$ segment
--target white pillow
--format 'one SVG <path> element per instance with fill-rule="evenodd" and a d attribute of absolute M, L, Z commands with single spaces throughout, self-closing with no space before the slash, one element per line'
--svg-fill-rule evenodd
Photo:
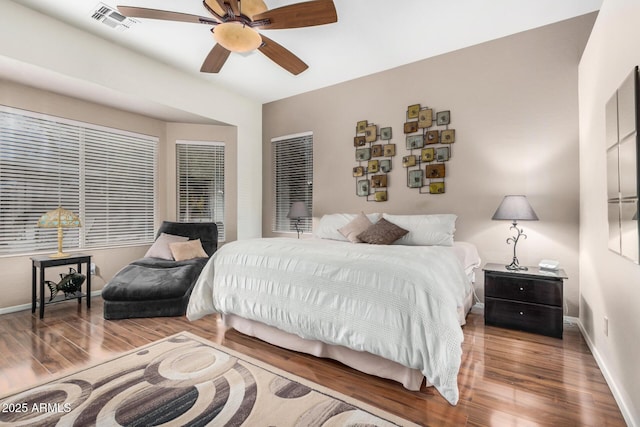
<path fill-rule="evenodd" d="M 162 232 L 160 235 L 149 249 L 145 255 L 145 257 L 151 257 L 164 259 L 169 260 L 174 260 L 172 253 L 169 246 L 171 243 L 180 242 L 185 242 L 190 239 L 187 237 L 167 234 Z"/>
<path fill-rule="evenodd" d="M 455 222 L 458 216 L 454 214 L 413 215 L 392 215 L 384 213 L 383 217 L 389 221 L 409 231 L 410 232 L 392 244 L 415 246 L 452 246 L 455 229 Z"/>
<path fill-rule="evenodd" d="M 339 232 L 339 229 L 351 222 L 358 214 L 328 214 L 322 216 L 317 227 L 314 231 L 314 236 L 319 238 L 343 241 L 348 241 L 348 239 Z M 374 213 L 372 214 L 366 214 L 367 218 L 373 223 L 377 222 L 380 217 L 380 213 Z"/>

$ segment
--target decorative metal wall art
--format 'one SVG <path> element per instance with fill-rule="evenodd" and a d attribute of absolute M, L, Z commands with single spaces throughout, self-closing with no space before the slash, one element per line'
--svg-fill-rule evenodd
<path fill-rule="evenodd" d="M 383 202 L 388 200 L 387 188 L 389 181 L 388 174 L 392 169 L 392 158 L 396 153 L 396 146 L 392 142 L 392 127 L 380 128 L 378 134 L 378 126 L 365 120 L 357 122 L 355 137 L 353 141 L 355 152 L 355 160 L 359 164 L 353 168 L 352 174 L 356 182 L 356 196 L 365 197 L 367 201 Z"/>
<path fill-rule="evenodd" d="M 449 161 L 452 154 L 451 146 L 455 141 L 455 129 L 448 129 L 451 121 L 451 114 L 449 110 L 436 112 L 431 108 L 423 107 L 418 104 L 408 106 L 406 114 L 406 121 L 404 125 L 405 145 L 410 154 L 403 156 L 403 166 L 406 170 L 407 187 L 412 188 L 417 188 L 420 194 L 441 194 L 445 192 L 445 183 L 446 171 L 445 162 Z"/>

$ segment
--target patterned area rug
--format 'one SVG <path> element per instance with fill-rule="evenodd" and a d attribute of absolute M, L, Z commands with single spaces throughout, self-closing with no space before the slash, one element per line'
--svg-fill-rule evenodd
<path fill-rule="evenodd" d="M 22 392 L 0 399 L 0 424 L 38 426 L 62 425 L 67 426 L 152 426 L 157 425 L 178 426 L 367 426 L 415 426 L 412 423 L 254 359 L 218 345 L 189 333 L 184 332 L 140 348 L 114 359 Z"/>

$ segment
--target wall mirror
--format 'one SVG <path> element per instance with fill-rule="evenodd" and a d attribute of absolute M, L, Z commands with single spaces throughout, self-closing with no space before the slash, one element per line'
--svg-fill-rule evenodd
<path fill-rule="evenodd" d="M 639 80 L 637 65 L 608 101 L 605 108 L 606 120 L 607 201 L 608 209 L 609 241 L 609 249 L 639 264 L 640 248 L 640 233 L 638 217 L 638 186 L 639 180 L 638 169 L 640 149 L 638 149 L 640 141 L 638 137 L 639 109 Z"/>

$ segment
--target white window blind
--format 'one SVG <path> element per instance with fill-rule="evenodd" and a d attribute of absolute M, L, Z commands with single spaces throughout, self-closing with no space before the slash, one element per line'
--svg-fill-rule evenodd
<path fill-rule="evenodd" d="M 225 229 L 224 225 L 225 211 L 225 143 L 217 142 L 187 141 L 177 141 L 177 148 L 178 212 L 180 221 L 189 222 L 215 222 L 218 229 L 218 240 L 222 242 L 225 240 Z"/>
<path fill-rule="evenodd" d="M 156 152 L 157 140 L 147 139 L 135 134 L 120 133 L 104 130 L 84 129 L 84 170 L 85 204 L 80 218 L 84 218 L 85 247 L 94 247 L 148 243 L 154 240 Z"/>
<path fill-rule="evenodd" d="M 312 213 L 313 183 L 313 136 L 312 132 L 306 132 L 272 139 L 272 159 L 274 170 L 274 196 L 275 194 L 272 231 L 277 232 L 288 232 L 295 231 L 295 221 L 286 217 L 293 202 L 300 201 L 304 202 L 308 210 Z M 312 218 L 305 218 L 300 221 L 300 229 L 309 233 L 312 228 Z"/>
<path fill-rule="evenodd" d="M 150 137 L 7 107 L 0 106 L 0 255 L 11 255 L 56 249 L 57 245 L 57 230 L 36 228 L 36 224 L 41 214 L 61 206 L 79 215 L 84 226 L 80 229 L 67 229 L 64 233 L 64 247 L 68 249 L 101 247 L 152 242 L 154 236 L 155 174 L 157 139 Z"/>

